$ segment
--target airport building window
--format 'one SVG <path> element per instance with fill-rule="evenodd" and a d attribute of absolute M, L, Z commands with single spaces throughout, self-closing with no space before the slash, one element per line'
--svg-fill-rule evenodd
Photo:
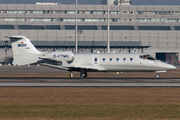
<path fill-rule="evenodd" d="M 35 14 L 43 14 L 45 12 L 42 10 L 31 10 L 30 13 Z"/>
<path fill-rule="evenodd" d="M 110 11 L 110 14 L 116 15 L 120 13 L 120 11 Z"/>
<path fill-rule="evenodd" d="M 143 15 L 148 15 L 148 12 L 146 11 L 138 11 L 138 14 Z"/>
<path fill-rule="evenodd" d="M 58 25 L 47 25 L 45 26 L 47 30 L 60 30 L 60 26 Z"/>
<path fill-rule="evenodd" d="M 84 19 L 85 22 L 105 22 L 105 19 L 104 18 L 101 18 L 97 19 Z"/>
<path fill-rule="evenodd" d="M 129 14 L 134 14 L 134 11 L 129 11 Z"/>
<path fill-rule="evenodd" d="M 119 22 L 121 20 L 117 18 L 112 18 L 111 17 L 110 22 Z"/>
<path fill-rule="evenodd" d="M 65 11 L 65 14 L 76 14 L 76 11 Z"/>
<path fill-rule="evenodd" d="M 14 29 L 13 25 L 0 25 L 0 29 Z"/>
<path fill-rule="evenodd" d="M 57 10 L 53 12 L 60 14 L 65 14 L 65 10 Z"/>
<path fill-rule="evenodd" d="M 75 30 L 76 28 L 76 26 L 74 25 L 65 25 L 65 30 Z"/>
<path fill-rule="evenodd" d="M 32 26 L 30 25 L 18 25 L 18 28 L 21 29 L 32 29 Z"/>
<path fill-rule="evenodd" d="M 134 30 L 134 27 L 132 26 L 110 26 L 110 30 Z M 107 30 L 107 26 L 101 26 L 102 28 L 102 30 Z"/>
<path fill-rule="evenodd" d="M 84 11 L 84 14 L 93 14 L 93 11 Z"/>
<path fill-rule="evenodd" d="M 123 58 L 124 63 L 126 60 L 126 58 Z"/>
<path fill-rule="evenodd" d="M 39 25 L 18 25 L 18 28 L 21 29 L 31 30 L 32 29 L 39 30 L 43 30 L 45 28 L 43 26 Z"/>
<path fill-rule="evenodd" d="M 174 26 L 175 28 L 175 30 L 180 30 L 180 26 Z"/>
<path fill-rule="evenodd" d="M 127 14 L 128 14 L 128 11 L 125 11 L 122 13 Z"/>
<path fill-rule="evenodd" d="M 82 14 L 91 14 L 102 15 L 106 13 L 105 11 L 81 11 Z"/>
<path fill-rule="evenodd" d="M 163 18 L 156 19 L 146 18 L 148 19 L 144 18 L 138 18 L 138 20 L 137 18 L 138 22 L 168 22 L 166 23 L 170 22 L 175 23 L 176 22 L 180 22 L 179 18 L 173 18 L 161 19 Z"/>
<path fill-rule="evenodd" d="M 25 18 L 5 18 L 2 20 L 7 21 L 14 22 L 19 21 L 23 22 L 28 20 Z"/>
<path fill-rule="evenodd" d="M 130 58 L 130 61 L 133 61 L 133 58 Z"/>
<path fill-rule="evenodd" d="M 93 11 L 92 13 L 97 15 L 101 15 L 105 14 L 105 11 Z"/>
<path fill-rule="evenodd" d="M 138 14 L 141 15 L 176 15 L 180 14 L 180 11 L 138 11 Z"/>
<path fill-rule="evenodd" d="M 132 26 L 110 26 L 110 30 L 134 30 L 134 27 Z"/>
<path fill-rule="evenodd" d="M 77 20 L 74 18 L 58 18 L 57 21 L 70 22 L 75 22 Z"/>
<path fill-rule="evenodd" d="M 119 62 L 119 58 L 116 58 L 116 61 Z"/>
<path fill-rule="evenodd" d="M 4 13 L 11 14 L 26 14 L 27 12 L 27 10 L 4 10 Z"/>
<path fill-rule="evenodd" d="M 29 18 L 29 21 L 32 22 L 49 22 L 54 20 L 51 18 Z"/>
<path fill-rule="evenodd" d="M 170 30 L 170 27 L 168 26 L 138 26 L 139 30 Z"/>
<path fill-rule="evenodd" d="M 85 25 L 80 25 L 82 26 L 78 26 L 78 30 L 97 30 L 97 26 L 93 25 L 87 25 L 89 26 Z"/>
<path fill-rule="evenodd" d="M 105 62 L 105 58 L 101 59 L 104 61 L 102 62 Z"/>
<path fill-rule="evenodd" d="M 42 30 L 45 28 L 43 26 L 39 25 L 35 25 L 31 27 L 33 28 L 31 29 Z"/>
<path fill-rule="evenodd" d="M 57 21 L 70 22 L 75 22 L 77 20 L 74 18 L 57 18 Z M 82 21 L 80 20 L 82 19 L 77 19 L 78 22 Z"/>
<path fill-rule="evenodd" d="M 51 10 L 44 10 L 43 13 L 46 14 L 53 14 L 53 11 Z"/>
<path fill-rule="evenodd" d="M 98 26 L 88 25 L 79 25 L 78 28 L 78 30 L 98 30 L 97 27 Z M 75 25 L 65 25 L 65 30 L 75 30 L 75 28 L 76 30 Z"/>

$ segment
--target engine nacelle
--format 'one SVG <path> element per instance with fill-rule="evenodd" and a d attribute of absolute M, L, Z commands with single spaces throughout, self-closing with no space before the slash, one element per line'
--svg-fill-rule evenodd
<path fill-rule="evenodd" d="M 52 52 L 46 53 L 41 57 L 39 58 L 47 59 L 55 61 L 62 61 L 59 59 L 63 58 L 66 62 L 72 62 L 74 59 L 74 55 L 72 51 L 55 51 L 57 52 Z"/>

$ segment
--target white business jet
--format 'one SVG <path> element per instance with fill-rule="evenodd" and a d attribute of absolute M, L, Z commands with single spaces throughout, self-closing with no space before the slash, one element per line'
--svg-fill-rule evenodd
<path fill-rule="evenodd" d="M 12 36 L 8 38 L 12 41 L 11 42 L 13 54 L 13 64 L 16 65 L 26 65 L 30 64 L 37 63 L 51 67 L 58 68 L 63 70 L 72 71 L 80 71 L 80 77 L 87 77 L 87 72 L 91 72 L 95 71 L 100 72 L 113 72 L 134 71 L 156 71 L 157 73 L 155 77 L 160 79 L 160 74 L 159 76 L 158 72 L 164 72 L 170 70 L 174 70 L 178 69 L 174 66 L 157 60 L 152 57 L 148 54 L 141 53 L 135 54 L 137 53 L 131 54 L 130 53 L 124 54 L 119 53 L 117 54 L 106 54 L 108 53 L 102 54 L 95 53 L 89 54 L 75 54 L 74 55 L 72 51 L 65 51 L 45 52 L 41 52 L 36 49 L 29 39 L 24 36 Z"/>

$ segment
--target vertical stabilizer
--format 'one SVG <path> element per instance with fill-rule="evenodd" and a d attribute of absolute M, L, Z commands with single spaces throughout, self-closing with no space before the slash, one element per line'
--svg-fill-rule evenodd
<path fill-rule="evenodd" d="M 13 53 L 13 59 L 14 57 L 13 64 L 18 65 L 23 65 L 35 63 L 39 60 L 39 56 L 41 55 L 41 52 L 36 49 L 29 39 L 24 36 L 12 36 L 8 38 L 11 40 L 11 44 Z"/>

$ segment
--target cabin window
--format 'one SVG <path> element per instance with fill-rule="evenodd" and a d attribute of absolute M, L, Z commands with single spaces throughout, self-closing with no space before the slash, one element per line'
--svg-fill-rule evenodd
<path fill-rule="evenodd" d="M 94 61 L 97 62 L 97 58 L 95 58 Z"/>
<path fill-rule="evenodd" d="M 116 61 L 119 62 L 119 58 L 116 58 Z"/>
<path fill-rule="evenodd" d="M 102 62 L 105 62 L 105 58 L 101 59 L 104 61 Z"/>
<path fill-rule="evenodd" d="M 126 58 L 123 58 L 124 63 L 126 60 Z"/>
<path fill-rule="evenodd" d="M 109 62 L 112 62 L 112 58 L 108 59 L 111 61 Z"/>
<path fill-rule="evenodd" d="M 130 58 L 130 61 L 133 61 L 133 58 Z"/>

